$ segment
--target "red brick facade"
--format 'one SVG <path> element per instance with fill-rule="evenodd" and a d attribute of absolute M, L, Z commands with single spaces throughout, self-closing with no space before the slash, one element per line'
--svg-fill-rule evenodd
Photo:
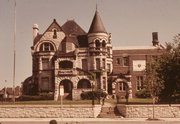
<path fill-rule="evenodd" d="M 138 71 L 134 69 L 133 61 L 140 61 L 145 62 L 145 66 L 148 62 L 150 62 L 152 57 L 158 56 L 161 55 L 162 51 L 163 50 L 158 47 L 154 47 L 154 48 L 150 46 L 151 47 L 140 47 L 142 48 L 135 47 L 131 48 L 131 47 L 124 49 L 123 47 L 121 48 L 115 48 L 113 51 L 113 71 L 112 76 L 114 80 L 112 81 L 112 82 L 117 79 L 118 79 L 118 76 L 121 79 L 125 79 L 128 81 L 126 82 L 131 82 L 132 90 L 132 98 L 135 97 L 135 93 L 142 88 L 140 86 L 145 77 L 144 69 Z M 123 85 L 117 82 L 114 88 L 115 92 L 114 92 L 115 94 L 120 96 L 120 97 L 124 98 L 126 94 L 125 87 L 123 90 Z M 126 77 L 128 77 L 130 78 L 126 79 Z M 141 66 L 140 64 L 139 66 Z"/>

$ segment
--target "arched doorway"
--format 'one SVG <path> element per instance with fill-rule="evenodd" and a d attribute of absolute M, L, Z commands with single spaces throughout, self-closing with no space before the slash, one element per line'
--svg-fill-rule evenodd
<path fill-rule="evenodd" d="M 84 89 L 91 88 L 91 85 L 89 80 L 85 79 L 81 79 L 78 83 L 77 88 L 82 89 Z"/>
<path fill-rule="evenodd" d="M 60 85 L 63 85 L 64 87 L 64 98 L 68 99 L 72 99 L 72 94 L 73 84 L 70 80 L 66 79 L 64 81 L 63 79 L 60 83 L 59 88 L 60 90 Z"/>

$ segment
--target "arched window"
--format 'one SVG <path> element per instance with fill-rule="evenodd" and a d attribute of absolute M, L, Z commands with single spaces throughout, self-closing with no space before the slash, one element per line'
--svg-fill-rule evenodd
<path fill-rule="evenodd" d="M 95 40 L 96 47 L 100 47 L 100 41 L 99 40 Z"/>
<path fill-rule="evenodd" d="M 85 79 L 81 79 L 78 83 L 77 89 L 78 88 L 91 88 L 91 85 L 89 80 Z"/>
<path fill-rule="evenodd" d="M 61 61 L 59 64 L 59 68 L 68 69 L 69 68 L 73 68 L 73 63 L 70 61 Z"/>
<path fill-rule="evenodd" d="M 106 41 L 104 39 L 102 42 L 102 47 L 106 47 Z"/>
<path fill-rule="evenodd" d="M 53 31 L 54 35 L 53 33 L 53 38 L 56 39 L 57 37 L 57 30 L 55 28 Z"/>
<path fill-rule="evenodd" d="M 54 48 L 52 44 L 48 42 L 44 42 L 46 43 L 42 43 L 40 47 L 40 51 L 54 51 Z"/>

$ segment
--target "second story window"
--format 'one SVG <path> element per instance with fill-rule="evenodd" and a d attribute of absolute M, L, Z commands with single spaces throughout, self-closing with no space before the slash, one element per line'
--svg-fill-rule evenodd
<path fill-rule="evenodd" d="M 40 47 L 40 51 L 54 51 L 54 48 L 52 44 L 47 42 L 43 43 L 42 43 Z"/>
<path fill-rule="evenodd" d="M 123 57 L 123 66 L 129 66 L 129 57 Z"/>
<path fill-rule="evenodd" d="M 106 60 L 104 59 L 102 59 L 102 68 L 105 69 L 106 67 Z"/>
<path fill-rule="evenodd" d="M 96 58 L 96 69 L 99 70 L 100 68 L 100 59 L 98 58 Z"/>
<path fill-rule="evenodd" d="M 116 64 L 118 64 L 119 66 L 120 62 L 120 58 L 117 58 L 116 60 Z"/>
<path fill-rule="evenodd" d="M 42 61 L 42 69 L 45 70 L 49 69 L 49 59 L 45 58 L 43 58 Z"/>
<path fill-rule="evenodd" d="M 73 63 L 70 61 L 61 61 L 59 64 L 59 68 L 62 69 L 72 69 L 73 67 Z"/>
<path fill-rule="evenodd" d="M 88 63 L 87 59 L 82 59 L 82 69 L 87 71 L 88 69 Z"/>

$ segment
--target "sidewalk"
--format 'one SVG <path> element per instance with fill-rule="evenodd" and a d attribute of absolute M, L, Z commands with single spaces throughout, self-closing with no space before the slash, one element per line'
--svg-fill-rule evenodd
<path fill-rule="evenodd" d="M 29 121 L 34 122 L 49 122 L 50 120 L 54 120 L 62 122 L 105 122 L 103 121 L 109 122 L 113 122 L 128 121 L 147 121 L 147 118 L 0 118 L 0 122 L 14 122 L 12 121 L 21 122 L 25 122 Z M 157 121 L 171 121 L 180 122 L 180 118 L 159 118 L 161 119 Z"/>

